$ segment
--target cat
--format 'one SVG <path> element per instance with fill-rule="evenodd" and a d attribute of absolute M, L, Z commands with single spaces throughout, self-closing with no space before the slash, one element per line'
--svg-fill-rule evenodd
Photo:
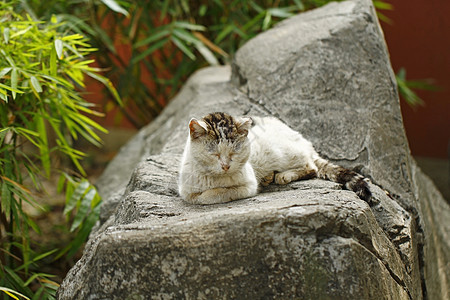
<path fill-rule="evenodd" d="M 361 175 L 353 171 L 334 164 L 320 157 L 313 147 L 311 142 L 279 120 L 273 117 L 234 117 L 224 112 L 215 112 L 207 115 L 200 119 L 191 119 L 189 123 L 189 133 L 182 157 L 179 179 L 179 194 L 186 201 L 193 204 L 213 204 L 251 197 L 256 195 L 260 187 L 266 186 L 272 182 L 283 185 L 301 179 L 320 178 L 340 183 L 346 189 L 354 191 L 360 198 L 368 202 L 371 198 L 371 193 L 366 179 Z"/>

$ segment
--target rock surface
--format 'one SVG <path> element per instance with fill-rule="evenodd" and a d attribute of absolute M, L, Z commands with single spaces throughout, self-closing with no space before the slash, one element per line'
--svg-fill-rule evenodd
<path fill-rule="evenodd" d="M 264 298 L 337 299 L 448 299 L 450 209 L 432 183 L 417 167 L 410 155 L 403 127 L 395 82 L 382 33 L 370 0 L 355 0 L 330 4 L 322 8 L 293 17 L 250 41 L 238 51 L 232 67 L 213 67 L 200 70 L 189 79 L 182 90 L 157 119 L 139 132 L 121 151 L 97 183 L 104 200 L 99 228 L 93 233 L 82 258 L 69 273 L 58 291 L 58 299 L 204 299 L 227 298 L 258 299 Z M 310 139 L 322 156 L 347 167 L 355 168 L 375 182 L 371 186 L 377 204 L 370 207 L 352 192 L 343 190 L 337 184 L 321 180 L 307 180 L 284 186 L 270 186 L 256 197 L 220 205 L 198 206 L 185 204 L 177 195 L 178 165 L 187 134 L 189 118 L 220 110 L 239 115 L 275 115 Z"/>

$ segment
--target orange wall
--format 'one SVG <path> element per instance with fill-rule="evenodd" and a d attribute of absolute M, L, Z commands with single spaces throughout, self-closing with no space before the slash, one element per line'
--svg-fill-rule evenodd
<path fill-rule="evenodd" d="M 406 130 L 412 154 L 414 155 L 445 158 L 449 156 L 448 151 L 450 136 L 450 9 L 450 0 L 422 0 L 390 1 L 395 10 L 384 13 L 393 21 L 392 25 L 381 22 L 389 50 L 392 64 L 395 72 L 404 67 L 407 72 L 407 79 L 418 79 L 433 78 L 440 89 L 439 91 L 422 91 L 418 93 L 425 102 L 426 106 L 413 109 L 407 105 L 405 101 L 401 100 L 402 111 Z"/>

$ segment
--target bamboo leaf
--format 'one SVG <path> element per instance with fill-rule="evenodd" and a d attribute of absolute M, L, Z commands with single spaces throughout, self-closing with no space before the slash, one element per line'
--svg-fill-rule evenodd
<path fill-rule="evenodd" d="M 84 127 L 85 125 L 91 126 L 96 129 L 104 133 L 108 133 L 108 130 L 103 127 L 91 119 L 81 114 L 74 114 L 74 117 L 75 115 L 77 119 L 76 119 L 78 123 Z"/>
<path fill-rule="evenodd" d="M 31 76 L 30 79 L 31 85 L 33 88 L 35 92 L 40 93 L 43 91 L 40 82 L 39 84 L 39 80 L 34 76 Z"/>
<path fill-rule="evenodd" d="M 294 2 L 299 10 L 303 11 L 304 9 L 305 11 L 305 7 L 302 1 L 300 0 L 294 0 Z"/>
<path fill-rule="evenodd" d="M 13 89 L 9 86 L 5 85 L 1 83 L 0 82 L 0 87 L 1 87 L 12 92 L 20 93 L 20 94 L 24 93 L 24 92 L 17 89 Z"/>
<path fill-rule="evenodd" d="M 11 207 L 12 193 L 8 186 L 5 182 L 2 182 L 1 187 L 1 197 L 0 201 L 1 205 L 1 211 L 6 215 L 10 215 Z"/>
<path fill-rule="evenodd" d="M 194 31 L 206 31 L 206 27 L 204 26 L 190 23 L 181 21 L 176 21 L 175 23 L 174 21 L 174 26 L 180 28 L 188 29 Z"/>
<path fill-rule="evenodd" d="M 0 72 L 0 78 L 2 78 L 9 73 L 12 69 L 12 67 L 5 67 L 7 68 L 3 68 Z"/>
<path fill-rule="evenodd" d="M 65 185 L 66 179 L 66 178 L 65 174 L 61 174 L 59 177 L 57 185 L 57 191 L 58 193 L 62 193 L 63 190 Z"/>
<path fill-rule="evenodd" d="M 56 51 L 57 57 L 59 60 L 63 59 L 63 48 L 64 46 L 62 40 L 58 39 L 57 38 L 54 42 L 54 47 Z"/>
<path fill-rule="evenodd" d="M 114 0 L 101 0 L 102 2 L 112 10 L 116 12 L 120 13 L 126 16 L 127 17 L 129 17 L 129 13 L 123 8 Z"/>
<path fill-rule="evenodd" d="M 31 259 L 26 263 L 15 269 L 16 272 L 26 268 L 30 266 L 32 264 L 34 264 L 39 261 L 45 258 L 58 251 L 58 249 L 54 249 L 49 251 L 48 251 L 38 255 Z M 38 277 L 55 277 L 55 275 L 48 274 L 42 273 L 36 273 L 33 280 L 31 278 L 26 281 L 24 285 L 25 286 L 29 285 L 32 281 Z"/>
<path fill-rule="evenodd" d="M 199 32 L 194 32 L 193 35 L 199 39 L 202 43 L 213 51 L 225 57 L 228 57 L 228 54 L 222 49 L 216 45 Z"/>
<path fill-rule="evenodd" d="M 6 181 L 18 189 L 22 191 L 27 194 L 31 194 L 31 191 L 21 184 L 7 177 L 3 176 L 0 175 L 0 178 L 5 181 Z"/>
<path fill-rule="evenodd" d="M 263 21 L 262 28 L 263 31 L 267 30 L 269 28 L 272 18 L 271 12 L 269 11 L 267 11 L 265 17 Z"/>
<path fill-rule="evenodd" d="M 215 66 L 215 65 L 219 65 L 219 63 L 217 59 L 211 51 L 203 44 L 199 42 L 195 44 L 195 46 L 209 64 Z"/>
<path fill-rule="evenodd" d="M 383 10 L 393 10 L 394 8 L 392 4 L 384 1 L 373 1 L 375 8 Z"/>
<path fill-rule="evenodd" d="M 56 15 L 54 14 L 52 14 L 51 19 L 51 23 L 56 24 L 58 23 L 58 19 Z"/>
<path fill-rule="evenodd" d="M 195 56 L 181 40 L 174 36 L 172 36 L 171 39 L 178 48 L 184 53 L 192 60 L 195 60 L 196 58 Z"/>
<path fill-rule="evenodd" d="M 8 99 L 7 94 L 4 90 L 0 89 L 0 97 L 3 101 L 8 102 Z"/>
<path fill-rule="evenodd" d="M 41 231 L 38 225 L 30 218 L 26 218 L 27 224 L 28 225 L 33 229 L 36 233 L 41 234 Z M 40 207 L 39 205 L 38 208 L 42 209 L 41 205 Z M 26 201 L 29 202 L 31 201 Z"/>
<path fill-rule="evenodd" d="M 214 41 L 217 44 L 221 42 L 224 38 L 234 31 L 235 26 L 231 24 L 225 26 L 219 33 Z"/>
<path fill-rule="evenodd" d="M 156 33 L 152 34 L 148 37 L 147 38 L 140 41 L 134 45 L 133 44 L 133 48 L 138 48 L 145 45 L 149 44 L 153 42 L 169 35 L 170 34 L 170 30 L 166 28 Z"/>
<path fill-rule="evenodd" d="M 32 275 L 24 284 L 24 286 L 27 286 L 41 275 L 38 273 L 36 273 Z"/>
<path fill-rule="evenodd" d="M 174 29 L 173 32 L 174 35 L 178 37 L 185 42 L 194 44 L 200 41 L 193 35 L 187 31 L 183 29 Z"/>
<path fill-rule="evenodd" d="M 86 72 L 86 74 L 104 84 L 104 85 L 110 92 L 111 93 L 118 104 L 119 106 L 123 106 L 123 103 L 121 99 L 119 94 L 114 86 L 111 81 L 107 78 L 99 74 L 92 72 Z"/>
<path fill-rule="evenodd" d="M 79 183 L 78 183 L 75 189 L 68 202 L 67 202 L 63 212 L 66 215 L 74 209 L 78 203 L 82 200 L 82 196 L 86 193 L 90 186 L 89 182 L 87 180 L 83 180 Z"/>
<path fill-rule="evenodd" d="M 47 132 L 44 119 L 42 116 L 36 115 L 36 125 L 37 131 L 39 134 L 40 148 L 39 146 L 40 153 L 40 157 L 42 165 L 47 176 L 48 177 L 50 177 L 50 169 L 51 165 L 50 160 L 50 155 L 47 136 Z"/>
<path fill-rule="evenodd" d="M 281 18 L 286 18 L 290 17 L 294 15 L 291 11 L 293 11 L 297 9 L 296 7 L 286 7 L 282 8 L 270 8 L 267 10 L 271 12 L 269 13 L 273 16 Z"/>
<path fill-rule="evenodd" d="M 168 39 L 166 38 L 154 44 L 138 55 L 131 60 L 132 65 L 133 64 L 137 64 L 140 61 L 148 56 L 157 50 L 163 47 L 168 41 Z"/>
<path fill-rule="evenodd" d="M 67 252 L 67 256 L 70 257 L 74 255 L 82 245 L 89 235 L 93 226 L 94 226 L 97 221 L 99 217 L 100 211 L 101 206 L 99 205 L 95 207 L 95 208 L 89 215 L 83 223 L 80 230 L 75 238 L 70 244 L 69 246 L 64 249 L 64 253 Z"/>
<path fill-rule="evenodd" d="M 0 291 L 4 292 L 5 293 L 14 299 L 20 300 L 16 296 L 16 295 L 21 297 L 27 300 L 31 300 L 28 297 L 18 292 L 13 290 L 6 287 L 0 287 Z"/>
<path fill-rule="evenodd" d="M 13 270 L 6 266 L 3 266 L 4 270 L 5 270 L 9 277 L 9 281 L 12 281 L 15 286 L 25 287 L 22 289 L 22 293 L 27 294 L 27 296 L 32 296 L 33 294 L 31 290 L 27 287 L 24 286 L 24 282 Z"/>
<path fill-rule="evenodd" d="M 11 87 L 13 99 L 17 98 L 16 97 L 16 92 L 13 90 L 17 90 L 18 74 L 17 70 L 15 67 L 12 71 L 11 76 Z"/>
<path fill-rule="evenodd" d="M 74 232 L 81 224 L 86 217 L 91 206 L 91 202 L 92 202 L 97 192 L 93 187 L 90 187 L 90 188 L 84 196 L 81 201 L 81 203 L 79 207 L 69 232 Z"/>
<path fill-rule="evenodd" d="M 6 27 L 5 29 L 4 27 L 3 35 L 5 43 L 6 44 L 10 43 L 9 42 L 10 34 L 10 28 Z"/>

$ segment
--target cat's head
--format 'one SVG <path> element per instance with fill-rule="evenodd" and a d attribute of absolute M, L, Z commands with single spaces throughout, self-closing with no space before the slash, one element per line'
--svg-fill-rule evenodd
<path fill-rule="evenodd" d="M 191 119 L 189 123 L 190 135 L 190 150 L 191 156 L 195 159 L 197 164 L 206 172 L 213 174 L 221 174 L 232 173 L 242 167 L 248 160 L 250 153 L 250 144 L 247 136 L 252 123 L 252 118 L 235 118 L 225 113 L 211 113 L 200 119 Z"/>

